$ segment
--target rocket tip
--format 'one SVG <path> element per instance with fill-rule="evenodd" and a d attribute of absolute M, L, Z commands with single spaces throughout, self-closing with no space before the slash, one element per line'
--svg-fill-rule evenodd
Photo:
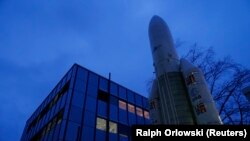
<path fill-rule="evenodd" d="M 150 24 L 155 23 L 164 22 L 162 18 L 157 15 L 154 15 L 151 19 Z"/>

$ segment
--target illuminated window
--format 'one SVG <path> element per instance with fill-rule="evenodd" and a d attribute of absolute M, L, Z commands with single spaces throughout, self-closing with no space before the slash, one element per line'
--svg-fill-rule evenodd
<path fill-rule="evenodd" d="M 101 130 L 106 131 L 106 120 L 101 118 L 97 117 L 96 126 L 97 129 Z"/>
<path fill-rule="evenodd" d="M 137 107 L 136 106 L 136 111 L 137 115 L 143 117 L 143 110 L 141 108 Z"/>
<path fill-rule="evenodd" d="M 149 112 L 148 111 L 144 111 L 144 117 L 147 119 L 149 119 Z"/>
<path fill-rule="evenodd" d="M 126 110 L 126 102 L 119 100 L 119 108 L 120 108 L 124 110 Z"/>
<path fill-rule="evenodd" d="M 128 105 L 128 111 L 132 113 L 135 113 L 135 107 L 133 105 L 129 104 Z"/>
<path fill-rule="evenodd" d="M 112 133 L 117 133 L 117 124 L 113 122 L 109 121 L 109 132 Z"/>

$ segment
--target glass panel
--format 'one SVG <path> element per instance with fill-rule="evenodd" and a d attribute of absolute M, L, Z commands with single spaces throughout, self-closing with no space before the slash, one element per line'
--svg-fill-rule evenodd
<path fill-rule="evenodd" d="M 55 128 L 54 137 L 53 135 L 53 140 L 58 140 L 59 130 L 60 132 L 60 126 L 58 124 Z"/>
<path fill-rule="evenodd" d="M 134 93 L 133 92 L 128 90 L 127 92 L 128 102 L 135 104 L 134 95 Z"/>
<path fill-rule="evenodd" d="M 95 121 L 96 117 L 95 114 L 86 110 L 85 109 L 84 116 L 84 126 L 89 125 L 87 126 L 94 127 L 95 127 Z"/>
<path fill-rule="evenodd" d="M 110 104 L 117 106 L 118 106 L 118 99 L 116 97 L 112 96 L 110 96 Z"/>
<path fill-rule="evenodd" d="M 97 97 L 98 91 L 97 87 L 93 86 L 90 84 L 89 85 L 87 89 L 87 95 L 91 96 L 95 98 Z"/>
<path fill-rule="evenodd" d="M 78 124 L 71 122 L 69 122 L 68 125 L 66 136 L 66 140 L 76 140 L 77 138 L 77 134 L 80 126 Z"/>
<path fill-rule="evenodd" d="M 127 99 L 126 96 L 126 89 L 123 87 L 119 86 L 119 97 L 125 100 Z"/>
<path fill-rule="evenodd" d="M 77 79 L 75 83 L 75 90 L 77 90 L 77 91 L 85 93 L 86 87 L 86 82 L 88 82 L 80 79 Z"/>
<path fill-rule="evenodd" d="M 103 100 L 98 100 L 98 115 L 103 117 L 107 117 L 107 103 L 102 101 Z"/>
<path fill-rule="evenodd" d="M 137 124 L 144 124 L 144 118 L 140 117 L 137 116 Z"/>
<path fill-rule="evenodd" d="M 129 123 L 130 126 L 134 124 L 136 124 L 136 115 L 131 113 L 128 113 Z"/>
<path fill-rule="evenodd" d="M 59 135 L 59 139 L 63 139 L 65 129 L 66 125 L 66 120 L 62 120 L 61 123 Z"/>
<path fill-rule="evenodd" d="M 77 106 L 75 107 L 83 108 L 83 105 L 85 97 L 84 97 L 83 93 L 80 93 L 75 91 L 73 95 L 72 105 Z"/>
<path fill-rule="evenodd" d="M 118 131 L 119 131 L 119 135 L 125 137 L 127 137 L 129 132 L 129 127 L 125 125 L 121 124 L 119 124 Z"/>
<path fill-rule="evenodd" d="M 96 99 L 89 96 L 87 96 L 86 103 L 85 107 L 86 105 L 85 109 L 95 113 L 96 111 L 96 102 L 97 100 Z"/>
<path fill-rule="evenodd" d="M 109 115 L 111 120 L 116 121 L 118 121 L 118 107 L 113 105 L 110 105 L 110 114 Z"/>
<path fill-rule="evenodd" d="M 143 117 L 143 110 L 141 108 L 137 107 L 136 108 L 136 114 L 139 116 Z"/>
<path fill-rule="evenodd" d="M 106 120 L 101 118 L 97 117 L 96 126 L 97 129 L 101 130 L 106 131 Z"/>
<path fill-rule="evenodd" d="M 119 108 L 125 110 L 126 110 L 126 102 L 119 100 Z"/>
<path fill-rule="evenodd" d="M 141 96 L 137 94 L 136 95 L 136 105 L 141 106 L 139 107 L 143 107 L 142 102 L 142 96 Z"/>
<path fill-rule="evenodd" d="M 89 81 L 88 79 L 89 82 L 88 83 L 93 86 L 96 87 L 98 86 L 98 76 L 95 74 L 90 72 L 89 75 Z"/>
<path fill-rule="evenodd" d="M 127 117 L 127 111 L 126 111 L 119 109 L 119 122 L 126 124 L 127 124 L 127 120 L 128 122 Z"/>
<path fill-rule="evenodd" d="M 112 133 L 117 133 L 117 124 L 113 122 L 109 121 L 109 132 Z"/>
<path fill-rule="evenodd" d="M 106 141 L 106 132 L 101 130 L 96 130 L 96 136 L 95 140 L 98 141 Z"/>
<path fill-rule="evenodd" d="M 86 126 L 84 126 L 82 133 L 82 141 L 93 141 L 94 139 L 93 140 L 94 136 L 94 128 Z"/>
<path fill-rule="evenodd" d="M 76 106 L 71 106 L 69 120 L 72 121 L 76 122 L 77 123 L 81 124 L 81 121 L 82 117 L 81 119 L 82 115 L 82 109 L 80 108 L 74 107 Z"/>
<path fill-rule="evenodd" d="M 109 133 L 109 141 L 118 141 L 118 139 L 117 136 L 118 138 L 117 134 Z"/>
<path fill-rule="evenodd" d="M 100 77 L 99 86 L 100 89 L 106 91 L 107 93 L 108 89 L 108 80 L 104 78 Z"/>
<path fill-rule="evenodd" d="M 112 82 L 110 84 L 110 93 L 115 96 L 117 96 L 117 93 L 118 89 L 117 84 L 116 84 Z"/>
<path fill-rule="evenodd" d="M 78 67 L 77 75 L 77 79 L 78 78 L 82 80 L 85 80 L 86 82 L 87 78 L 87 72 L 88 74 L 87 70 L 84 69 L 80 67 Z"/>
<path fill-rule="evenodd" d="M 128 111 L 132 113 L 135 113 L 135 109 L 134 105 L 128 104 Z"/>
<path fill-rule="evenodd" d="M 104 102 L 108 102 L 109 98 L 109 94 L 108 93 L 101 90 L 98 90 L 98 99 L 104 101 Z"/>

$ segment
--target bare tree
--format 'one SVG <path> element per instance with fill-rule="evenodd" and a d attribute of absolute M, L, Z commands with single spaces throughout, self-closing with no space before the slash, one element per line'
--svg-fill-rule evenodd
<path fill-rule="evenodd" d="M 246 99 L 242 92 L 243 87 L 250 82 L 250 70 L 246 68 L 241 65 L 236 63 L 229 57 L 225 57 L 222 59 L 215 59 L 216 55 L 212 47 L 205 50 L 200 48 L 196 43 L 191 46 L 189 51 L 183 56 L 185 58 L 200 68 L 203 72 L 206 80 L 210 88 L 213 97 L 217 105 L 218 110 L 222 120 L 223 120 L 224 124 L 250 124 L 250 108 L 249 103 Z M 183 44 L 178 44 L 179 46 L 183 46 Z"/>

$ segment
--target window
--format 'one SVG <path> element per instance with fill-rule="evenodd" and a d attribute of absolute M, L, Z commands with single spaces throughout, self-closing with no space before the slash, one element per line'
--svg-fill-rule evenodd
<path fill-rule="evenodd" d="M 125 125 L 121 124 L 120 123 L 118 127 L 119 133 L 119 135 L 124 137 L 128 137 L 129 131 L 129 127 Z"/>
<path fill-rule="evenodd" d="M 117 106 L 118 106 L 118 99 L 115 97 L 110 95 L 110 104 Z"/>
<path fill-rule="evenodd" d="M 49 121 L 37 134 L 32 137 L 30 141 L 35 141 L 39 140 L 49 132 L 50 132 L 52 128 L 55 128 L 53 127 L 57 124 L 60 124 L 62 120 L 64 110 L 63 109 Z"/>
<path fill-rule="evenodd" d="M 135 113 L 135 109 L 134 105 L 128 104 L 128 111 L 132 113 Z"/>
<path fill-rule="evenodd" d="M 136 111 L 137 115 L 143 117 L 143 110 L 141 108 L 137 107 L 136 106 Z"/>
<path fill-rule="evenodd" d="M 119 108 L 120 108 L 124 110 L 126 110 L 126 102 L 119 100 Z"/>
<path fill-rule="evenodd" d="M 103 101 L 106 102 L 109 100 L 109 94 L 101 90 L 99 90 L 98 93 L 98 99 Z"/>
<path fill-rule="evenodd" d="M 148 111 L 144 111 L 144 117 L 147 119 L 149 119 L 149 112 Z"/>
<path fill-rule="evenodd" d="M 117 124 L 113 122 L 109 121 L 109 132 L 112 133 L 117 133 Z"/>
<path fill-rule="evenodd" d="M 113 95 L 117 96 L 117 93 L 118 89 L 117 84 L 116 84 L 112 82 L 110 82 L 110 93 Z"/>
<path fill-rule="evenodd" d="M 119 86 L 119 97 L 126 100 L 127 99 L 126 96 L 126 89 L 123 87 Z"/>
<path fill-rule="evenodd" d="M 134 104 L 135 102 L 134 96 L 134 92 L 133 92 L 129 90 L 128 89 L 127 94 L 128 101 Z"/>
<path fill-rule="evenodd" d="M 108 80 L 104 78 L 100 77 L 99 84 L 99 88 L 103 90 L 104 91 L 108 91 Z"/>
<path fill-rule="evenodd" d="M 35 126 L 45 115 L 57 102 L 67 91 L 69 88 L 70 81 L 68 81 L 58 93 L 45 107 L 36 118 L 32 121 L 28 127 L 27 132 L 29 132 L 31 128 Z"/>
<path fill-rule="evenodd" d="M 100 130 L 106 131 L 106 120 L 101 118 L 97 117 L 96 128 Z"/>

